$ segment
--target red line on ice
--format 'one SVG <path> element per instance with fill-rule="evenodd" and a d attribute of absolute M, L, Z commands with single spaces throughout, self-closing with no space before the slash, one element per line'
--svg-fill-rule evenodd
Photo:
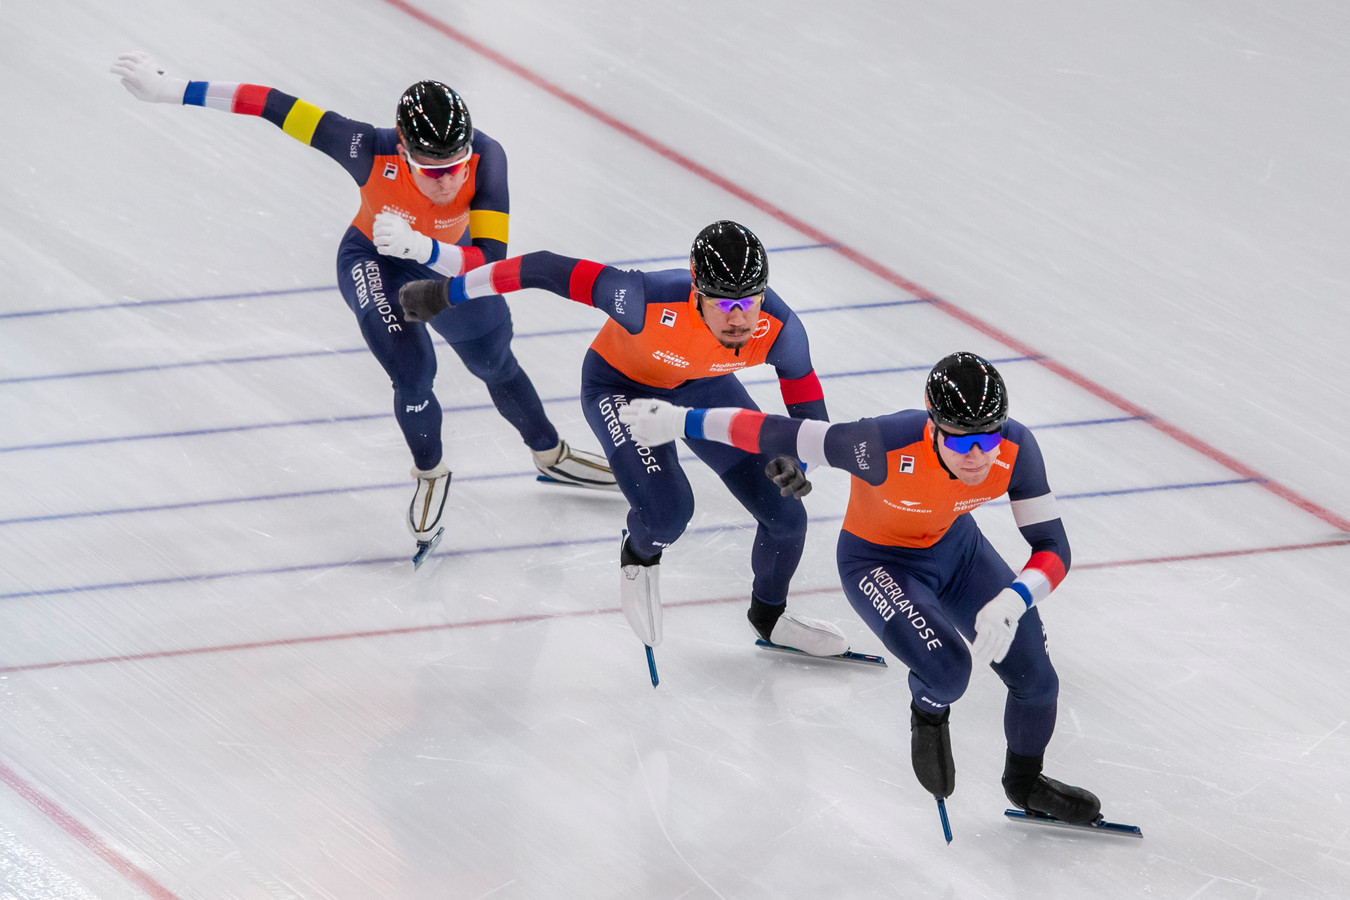
<path fill-rule="evenodd" d="M 1079 388 L 1141 420 L 1176 441 L 1245 478 L 1257 480 L 1261 487 L 1342 532 L 1350 532 L 1350 520 L 1275 482 L 1170 423 L 1160 419 L 1107 388 L 1053 360 L 1008 333 L 951 303 L 879 262 L 842 243 L 799 218 L 550 81 L 512 59 L 403 0 L 381 0 L 391 6 L 595 120 L 616 131 L 694 175 L 714 185 L 818 243 L 826 245 L 856 265 L 919 298 L 931 301 L 934 307 L 971 328 L 1025 355 Z"/>

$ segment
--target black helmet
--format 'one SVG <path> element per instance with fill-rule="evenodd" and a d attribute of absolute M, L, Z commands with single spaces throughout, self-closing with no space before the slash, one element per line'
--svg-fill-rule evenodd
<path fill-rule="evenodd" d="M 397 129 L 408 151 L 421 157 L 438 160 L 448 160 L 458 155 L 471 143 L 473 136 L 472 121 L 466 105 L 458 93 L 439 81 L 419 81 L 407 89 L 400 98 L 396 114 Z"/>
<path fill-rule="evenodd" d="M 705 227 L 695 239 L 690 256 L 694 287 L 705 296 L 725 298 L 742 298 L 759 294 L 766 289 L 768 278 L 768 263 L 766 251 L 758 238 L 746 227 L 728 220 L 722 220 Z"/>
<path fill-rule="evenodd" d="M 1008 400 L 1004 381 L 992 364 L 978 355 L 967 352 L 956 352 L 940 360 L 931 371 L 926 382 L 925 397 L 929 415 L 940 428 L 972 433 L 996 431 L 1002 427 L 1008 416 Z"/>

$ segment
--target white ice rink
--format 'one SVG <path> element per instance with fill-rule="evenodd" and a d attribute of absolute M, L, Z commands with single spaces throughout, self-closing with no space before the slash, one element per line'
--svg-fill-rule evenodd
<path fill-rule="evenodd" d="M 1012 0 L 781 2 L 328 1 L 4 0 L 0 4 L 0 852 L 0 897 L 27 900 L 410 900 L 459 898 L 1177 898 L 1271 900 L 1350 897 L 1350 376 L 1350 8 L 1341 0 Z M 616 598 L 621 499 L 537 485 L 526 448 L 439 339 L 452 521 L 437 556 L 415 573 L 402 517 L 413 486 L 385 379 L 334 286 L 334 248 L 356 207 L 356 188 L 337 166 L 260 119 L 136 102 L 107 70 L 118 53 L 136 48 L 185 77 L 271 85 L 347 116 L 388 125 L 402 88 L 425 77 L 454 84 L 512 163 L 512 252 L 546 249 L 644 269 L 681 265 L 697 229 L 724 216 L 746 222 L 772 248 L 773 285 L 802 315 L 835 421 L 916 406 L 930 364 L 957 348 L 990 356 L 1008 378 L 1015 416 L 1037 431 L 1074 548 L 1074 571 L 1042 608 L 1063 687 L 1047 773 L 1095 790 L 1109 818 L 1142 826 L 1143 841 L 1038 829 L 1004 820 L 1002 686 L 981 672 L 951 717 L 958 772 L 950 847 L 909 765 L 906 671 L 805 662 L 755 649 L 748 624 L 750 518 L 696 461 L 688 466 L 700 505 L 688 534 L 664 557 L 665 635 L 656 690 Z M 579 361 L 603 314 L 533 290 L 512 296 L 517 352 L 566 438 L 595 450 L 577 402 Z M 791 608 L 838 622 L 863 652 L 884 651 L 843 600 L 832 559 L 848 477 L 820 471 Z M 1027 556 L 1004 503 L 977 514 L 1015 569 Z M 764 408 L 782 411 L 771 369 L 745 376 Z"/>

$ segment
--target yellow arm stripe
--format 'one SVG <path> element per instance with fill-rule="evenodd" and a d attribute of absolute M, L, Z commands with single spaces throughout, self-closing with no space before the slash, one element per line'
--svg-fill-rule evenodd
<path fill-rule="evenodd" d="M 508 242 L 509 217 L 507 213 L 489 210 L 470 210 L 469 229 L 471 237 L 475 239 L 482 238 L 495 240 L 504 244 Z"/>
<path fill-rule="evenodd" d="M 324 115 L 324 111 L 316 106 L 303 100 L 297 100 L 285 119 L 282 128 L 284 132 L 302 143 L 309 145 L 320 118 Z"/>

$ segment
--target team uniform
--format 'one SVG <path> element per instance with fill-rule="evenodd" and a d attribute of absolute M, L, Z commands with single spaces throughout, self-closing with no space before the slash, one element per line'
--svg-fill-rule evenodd
<path fill-rule="evenodd" d="M 788 414 L 796 419 L 826 420 L 823 392 L 811 362 L 806 332 L 799 318 L 772 289 L 766 290 L 757 330 L 739 351 L 723 347 L 701 319 L 688 268 L 651 272 L 625 271 L 594 262 L 538 251 L 478 268 L 449 283 L 451 308 L 474 305 L 462 301 L 533 287 L 603 310 L 609 317 L 589 348 L 582 367 L 582 402 L 585 416 L 603 448 L 619 486 L 631 505 L 627 520 L 629 546 L 642 558 L 655 557 L 679 538 L 693 515 L 694 497 L 673 445 L 646 447 L 636 443 L 619 420 L 617 411 L 635 397 L 656 397 L 684 405 L 758 409 L 735 373 L 763 363 L 775 367 Z M 806 516 L 801 500 L 783 496 L 765 474 L 766 463 L 775 456 L 707 440 L 688 440 L 691 451 L 716 472 L 735 497 L 759 522 L 752 558 L 754 599 L 773 606 L 783 605 L 804 545 Z"/>
<path fill-rule="evenodd" d="M 436 359 L 429 334 L 422 325 L 405 321 L 397 300 L 398 288 L 408 281 L 458 273 L 506 255 L 509 219 L 506 156 L 498 141 L 475 129 L 469 177 L 450 205 L 436 206 L 418 190 L 398 150 L 399 136 L 394 128 L 379 128 L 329 112 L 275 89 L 257 85 L 195 81 L 188 84 L 182 103 L 264 118 L 300 142 L 319 150 L 342 166 L 360 189 L 360 207 L 337 248 L 338 289 L 357 318 L 366 343 L 389 375 L 393 386 L 395 414 L 418 469 L 430 470 L 441 461 L 442 408 L 433 391 Z M 495 405 L 533 451 L 546 450 L 559 444 L 558 434 L 547 418 L 536 391 L 511 351 L 512 323 L 507 304 L 499 295 L 465 308 L 448 310 L 428 324 L 443 336 L 471 372 L 485 382 Z M 438 242 L 437 255 L 427 265 L 379 254 L 371 238 L 376 214 L 392 211 Z"/>
<path fill-rule="evenodd" d="M 689 413 L 685 433 L 755 452 L 792 454 L 805 462 L 842 469 L 853 475 L 848 506 L 837 546 L 838 569 L 848 601 L 878 637 L 910 670 L 909 681 L 916 707 L 938 714 L 965 692 L 971 673 L 971 658 L 965 640 L 975 638 L 975 616 L 985 604 L 1010 585 L 1030 607 L 1022 617 L 1006 657 L 992 666 L 1009 689 L 1004 725 L 1010 751 L 1030 758 L 1042 755 L 1055 728 L 1058 681 L 1035 604 L 1061 582 L 1070 565 L 1069 543 L 1046 477 L 1042 455 L 1029 429 L 1011 418 L 1003 425 L 998 457 L 983 483 L 968 486 L 947 472 L 934 447 L 933 426 L 925 410 L 906 410 L 873 419 L 831 425 L 741 411 L 708 409 Z M 969 512 L 1007 494 L 1017 525 L 1032 550 L 1027 564 L 1016 575 L 983 535 Z"/>

